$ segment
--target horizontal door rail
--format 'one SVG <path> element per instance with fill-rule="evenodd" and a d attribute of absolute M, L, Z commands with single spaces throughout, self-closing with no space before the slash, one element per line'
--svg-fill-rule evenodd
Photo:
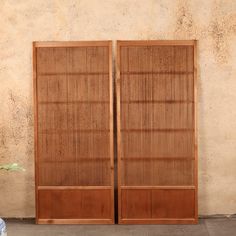
<path fill-rule="evenodd" d="M 64 105 L 69 104 L 78 104 L 76 103 L 80 104 L 82 103 L 89 104 L 108 104 L 111 102 L 107 101 L 39 101 L 38 104 L 66 104 Z"/>
<path fill-rule="evenodd" d="M 191 161 L 196 159 L 193 157 L 121 157 L 121 160 L 134 161 L 144 161 L 159 160 L 169 161 L 178 160 L 187 160 Z"/>
<path fill-rule="evenodd" d="M 121 129 L 121 132 L 192 132 L 195 130 L 193 129 L 189 129 L 185 128 L 187 129 Z"/>
<path fill-rule="evenodd" d="M 49 190 L 56 189 L 60 190 L 69 189 L 89 189 L 87 190 L 92 189 L 112 189 L 112 186 L 91 186 L 85 185 L 87 186 L 37 186 L 37 189 L 40 190 L 44 190 L 51 189 Z"/>
<path fill-rule="evenodd" d="M 194 103 L 194 101 L 178 100 L 135 100 L 137 101 L 133 100 L 133 101 L 131 100 L 129 101 L 121 101 L 121 103 L 128 104 L 132 103 L 131 104 L 135 103 L 133 104 L 140 103 L 171 103 L 169 104 L 174 103 L 172 104 L 178 103 L 176 104 L 181 103 Z"/>
<path fill-rule="evenodd" d="M 49 134 L 54 133 L 52 134 L 57 133 L 79 133 L 79 132 L 83 133 L 98 132 L 98 133 L 101 132 L 101 133 L 104 132 L 110 132 L 110 130 L 109 129 L 105 130 L 107 129 L 83 129 L 67 130 L 63 130 L 57 129 L 59 130 L 44 130 L 40 132 L 40 131 L 37 133 L 42 134 L 46 134 L 51 133 Z"/>
<path fill-rule="evenodd" d="M 110 72 L 56 72 L 58 73 L 54 72 L 47 72 L 43 73 L 37 73 L 38 76 L 63 76 L 78 75 L 107 75 L 108 77 L 109 73 Z M 99 78 L 103 78 L 105 77 L 101 77 Z M 97 77 L 96 78 L 97 80 Z"/>
<path fill-rule="evenodd" d="M 167 74 L 172 75 L 172 74 L 174 75 L 179 74 L 183 75 L 181 74 L 192 74 L 195 72 L 191 71 L 187 72 L 189 71 L 124 71 L 119 73 L 122 75 L 142 75 L 149 74 L 147 75 L 160 74 Z"/>
<path fill-rule="evenodd" d="M 195 186 L 190 185 L 188 186 L 121 186 L 121 189 L 195 189 Z"/>
<path fill-rule="evenodd" d="M 80 158 L 82 157 L 76 157 L 75 159 L 65 160 L 61 160 L 61 161 L 57 159 L 58 160 L 48 160 L 42 159 L 44 160 L 39 160 L 40 163 L 49 163 L 53 164 L 58 163 L 75 163 L 83 161 L 110 161 L 110 157 L 84 157 Z"/>

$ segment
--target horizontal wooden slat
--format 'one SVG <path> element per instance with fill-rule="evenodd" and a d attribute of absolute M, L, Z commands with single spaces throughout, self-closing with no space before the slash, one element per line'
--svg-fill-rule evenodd
<path fill-rule="evenodd" d="M 37 186 L 37 189 L 40 190 L 65 190 L 69 189 L 67 190 L 75 189 L 73 190 L 80 189 L 86 189 L 84 190 L 89 189 L 87 190 L 96 189 L 94 190 L 99 189 L 112 189 L 112 186 Z"/>
<path fill-rule="evenodd" d="M 172 161 L 170 160 L 187 160 L 191 161 L 195 159 L 194 157 L 172 157 L 168 156 L 164 157 L 151 157 L 145 156 L 147 157 L 121 157 L 121 160 L 124 161 L 143 161 L 162 160 L 168 161 L 168 160 Z"/>
<path fill-rule="evenodd" d="M 155 189 L 194 189 L 197 187 L 193 186 L 121 186 L 121 189 L 150 189 L 148 190 Z"/>
<path fill-rule="evenodd" d="M 38 76 L 68 76 L 66 77 L 73 75 L 109 75 L 109 73 L 107 72 L 59 72 L 61 73 L 54 72 L 51 72 L 47 73 L 38 73 Z M 96 77 L 99 79 L 107 79 L 107 77 Z"/>
<path fill-rule="evenodd" d="M 121 129 L 121 132 L 192 132 L 195 130 L 193 129 Z"/>
<path fill-rule="evenodd" d="M 173 104 L 184 103 L 188 103 L 192 104 L 194 103 L 193 101 L 177 100 L 134 100 L 124 101 L 125 100 L 121 101 L 121 103 L 128 104 L 140 104 L 145 103 L 143 104 L 149 103 L 151 103 L 156 104 L 154 103 L 161 104 Z"/>
<path fill-rule="evenodd" d="M 109 45 L 107 44 L 112 42 L 108 40 L 109 41 L 37 41 L 33 42 L 33 44 L 36 48 L 41 47 L 45 48 L 46 47 L 63 47 L 61 48 L 70 47 L 92 47 L 105 46 Z"/>
<path fill-rule="evenodd" d="M 48 101 L 43 101 L 38 103 L 39 105 L 46 104 L 61 104 L 65 105 L 78 104 L 84 104 L 82 103 L 89 104 L 108 104 L 111 102 L 107 101 L 52 101 L 46 102 Z"/>
<path fill-rule="evenodd" d="M 160 75 L 164 74 L 165 76 L 165 74 L 169 75 L 170 74 L 174 75 L 178 74 L 182 75 L 183 74 L 193 74 L 193 71 L 188 72 L 190 71 L 151 71 L 153 72 L 147 71 L 136 71 L 138 72 L 132 71 L 123 71 L 125 72 L 121 72 L 121 76 L 124 75 L 156 75 L 160 74 Z M 151 80 L 151 77 L 150 78 Z"/>
<path fill-rule="evenodd" d="M 106 161 L 110 161 L 110 157 L 80 157 L 81 156 L 77 157 L 75 155 L 72 159 L 72 157 L 66 157 L 65 160 L 50 160 L 50 157 L 45 156 L 40 160 L 39 161 L 39 162 L 44 163 L 53 163 L 51 164 L 58 163 L 74 163 L 83 161 L 84 162 L 89 162 Z"/>
<path fill-rule="evenodd" d="M 184 45 L 182 46 L 189 45 L 194 45 L 194 41 L 192 40 L 121 40 L 123 41 L 118 40 L 117 42 L 118 46 L 127 46 L 131 47 L 142 46 L 162 45 L 164 46 L 164 45 L 168 46 L 175 45 Z"/>
<path fill-rule="evenodd" d="M 42 131 L 38 133 L 41 134 L 58 134 L 65 133 L 63 134 L 70 133 L 68 134 L 75 133 L 88 133 L 92 132 L 93 133 L 97 133 L 110 132 L 110 130 L 100 129 L 96 129 L 98 130 L 94 129 L 93 130 L 91 129 L 78 129 L 68 130 L 64 130 L 56 129 L 52 130 L 48 129 L 50 130 L 42 130 Z"/>

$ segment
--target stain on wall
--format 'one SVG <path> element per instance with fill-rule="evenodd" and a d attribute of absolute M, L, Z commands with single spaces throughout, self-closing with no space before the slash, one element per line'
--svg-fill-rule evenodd
<path fill-rule="evenodd" d="M 34 178 L 32 84 L 32 41 L 69 40 L 113 40 L 132 39 L 136 40 L 149 39 L 199 39 L 198 49 L 199 55 L 199 79 L 198 83 L 199 93 L 198 100 L 199 140 L 199 213 L 203 215 L 236 213 L 236 189 L 235 185 L 236 177 L 236 111 L 235 107 L 236 95 L 236 43 L 236 0 L 145 0 L 145 4 L 140 0 L 67 0 L 47 0 L 43 1 L 25 0 L 0 0 L 0 95 L 0 163 L 17 162 L 24 166 L 27 171 L 23 173 L 16 172 L 12 173 L 0 173 L 0 216 L 13 217 L 34 217 Z"/>

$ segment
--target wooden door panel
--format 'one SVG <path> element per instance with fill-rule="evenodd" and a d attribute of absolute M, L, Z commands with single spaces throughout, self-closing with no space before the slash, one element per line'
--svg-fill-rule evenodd
<path fill-rule="evenodd" d="M 118 141 L 118 182 L 119 222 L 127 224 L 138 223 L 197 223 L 197 143 L 196 116 L 196 42 L 192 41 L 118 41 L 117 46 L 117 119 Z"/>
<path fill-rule="evenodd" d="M 34 54 L 35 137 L 36 185 L 36 211 L 37 223 L 114 223 L 114 209 L 113 204 L 114 200 L 113 161 L 113 102 L 111 41 L 98 42 L 35 42 L 33 46 Z"/>
<path fill-rule="evenodd" d="M 110 210 L 112 206 L 109 189 L 98 189 L 100 190 L 90 189 L 87 190 L 83 189 L 69 189 L 51 190 L 40 189 L 39 192 L 39 218 L 46 219 L 54 219 L 54 220 L 61 219 L 95 219 L 106 220 L 110 219 Z"/>
<path fill-rule="evenodd" d="M 193 189 L 172 189 L 166 190 L 161 189 L 163 190 L 152 190 L 152 217 L 155 218 L 176 218 L 174 219 L 183 218 L 190 219 L 195 217 L 195 194 Z"/>
<path fill-rule="evenodd" d="M 55 131 L 55 130 L 59 131 L 63 131 L 68 130 L 72 132 L 76 130 L 99 130 L 97 131 L 109 130 L 109 104 L 99 103 L 94 103 L 90 104 L 39 104 L 38 108 L 39 114 L 38 118 L 39 126 L 43 132 L 46 130 Z M 93 116 L 93 114 L 103 114 L 100 116 Z"/>
<path fill-rule="evenodd" d="M 122 137 L 121 149 L 122 147 L 122 157 L 152 157 L 159 158 L 157 157 L 172 158 L 176 157 L 188 158 L 190 159 L 194 157 L 194 152 L 193 139 L 194 137 L 191 130 L 187 132 L 183 130 L 177 130 L 173 133 L 171 129 L 155 129 L 150 137 L 150 131 L 153 129 L 147 130 L 149 129 L 138 129 L 134 130 L 130 129 L 131 130 L 121 131 Z"/>
<path fill-rule="evenodd" d="M 186 74 L 175 74 L 164 72 L 157 72 L 147 73 L 141 74 L 144 72 L 131 73 L 133 72 L 127 73 L 125 72 L 121 74 L 123 79 L 120 81 L 121 93 L 120 101 L 125 103 L 129 102 L 137 103 L 145 102 L 146 103 L 150 102 L 155 103 L 160 103 L 165 101 L 167 103 L 174 103 L 193 102 L 194 96 L 194 79 L 192 73 Z"/>
<path fill-rule="evenodd" d="M 124 221 L 131 222 L 131 219 L 137 220 L 138 219 L 144 222 L 144 223 L 150 219 L 150 222 L 154 222 L 154 220 L 159 219 L 191 219 L 195 217 L 195 195 L 194 190 L 190 189 L 178 190 L 180 189 L 123 189 L 121 198 L 123 203 L 122 206 L 122 218 Z"/>
<path fill-rule="evenodd" d="M 152 213 L 151 202 L 151 191 L 147 190 L 140 189 L 137 189 L 133 190 L 122 190 L 121 197 L 122 202 L 123 202 L 121 211 L 122 219 L 146 219 L 151 218 Z"/>
<path fill-rule="evenodd" d="M 193 104 L 191 103 L 188 104 L 184 103 L 173 104 L 173 103 L 166 104 L 156 103 L 153 104 L 149 103 L 140 103 L 126 104 L 126 103 L 122 105 L 124 114 L 121 118 L 122 118 L 121 123 L 121 130 L 153 129 L 176 129 L 186 131 L 191 130 L 193 126 L 192 111 Z M 140 114 L 141 118 L 135 114 Z"/>
<path fill-rule="evenodd" d="M 144 160 L 144 158 L 131 158 L 126 160 L 122 158 L 121 170 L 122 168 L 121 184 L 125 186 L 180 186 L 192 186 L 194 183 L 194 161 L 183 160 L 179 159 L 175 160 L 160 160 L 161 159 Z"/>
<path fill-rule="evenodd" d="M 37 85 L 40 92 L 38 95 L 38 102 L 46 103 L 49 102 L 68 102 L 73 103 L 81 101 L 88 102 L 103 102 L 109 104 L 109 74 L 105 72 L 104 73 L 90 74 L 86 75 L 85 73 L 80 73 L 72 72 L 66 74 L 69 74 L 70 79 L 68 80 L 66 75 L 60 74 L 56 75 L 54 74 L 38 75 L 38 81 Z"/>

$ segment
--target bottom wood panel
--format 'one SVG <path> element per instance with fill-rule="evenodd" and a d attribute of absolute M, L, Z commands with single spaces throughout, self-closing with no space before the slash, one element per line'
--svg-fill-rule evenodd
<path fill-rule="evenodd" d="M 60 224 L 75 224 L 102 223 L 106 224 L 113 223 L 113 208 L 111 198 L 111 189 L 73 189 L 42 189 L 38 190 L 38 216 L 37 223 Z"/>
<path fill-rule="evenodd" d="M 122 189 L 121 192 L 121 215 L 119 223 L 130 224 L 148 224 L 148 223 L 152 224 L 159 223 L 163 224 L 167 223 L 172 224 L 178 223 L 179 224 L 184 224 L 197 223 L 195 211 L 196 202 L 195 201 L 195 189 Z"/>

